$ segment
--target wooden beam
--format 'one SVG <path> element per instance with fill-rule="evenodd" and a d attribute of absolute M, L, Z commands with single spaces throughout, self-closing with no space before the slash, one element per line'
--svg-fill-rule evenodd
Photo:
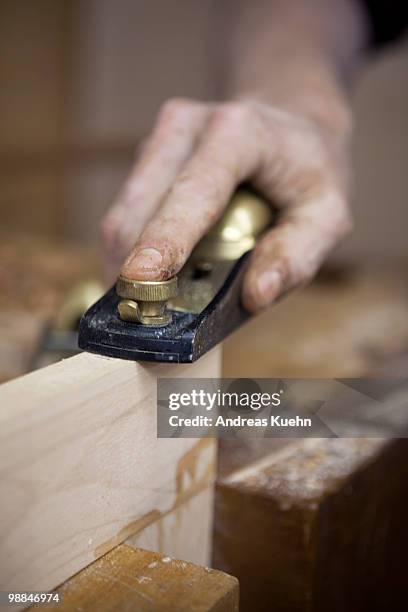
<path fill-rule="evenodd" d="M 156 382 L 158 377 L 211 377 L 219 375 L 220 354 L 217 348 L 194 365 L 145 364 L 105 358 L 85 353 L 0 386 L 0 552 L 0 590 L 24 589 L 40 590 L 53 588 L 96 559 L 131 536 L 141 531 L 212 485 L 215 467 L 215 442 L 211 440 L 176 439 L 156 439 Z M 208 521 L 204 521 L 202 528 L 208 530 Z"/>
<path fill-rule="evenodd" d="M 69 580 L 55 591 L 62 598 L 60 603 L 33 606 L 32 610 L 54 610 L 60 612 L 119 612 L 123 610 L 142 612 L 238 612 L 239 598 L 239 588 L 237 579 L 221 572 L 143 550 L 134 550 L 122 544 Z"/>
<path fill-rule="evenodd" d="M 321 610 L 343 611 L 394 610 L 405 609 L 406 591 L 406 570 L 408 559 L 408 528 L 406 518 L 406 502 L 408 494 L 408 440 L 350 439 L 298 439 L 257 462 L 229 474 L 219 482 L 216 498 L 215 521 L 214 566 L 236 576 L 240 582 L 242 612 L 253 611 L 255 600 L 257 612 L 270 611 L 317 612 Z"/>

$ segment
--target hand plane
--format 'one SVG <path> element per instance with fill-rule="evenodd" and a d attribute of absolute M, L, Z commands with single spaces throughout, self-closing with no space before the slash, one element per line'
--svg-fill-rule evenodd
<path fill-rule="evenodd" d="M 241 286 L 247 258 L 257 239 L 274 222 L 273 208 L 254 191 L 248 188 L 240 188 L 234 194 L 223 216 L 195 248 L 178 276 L 164 281 L 139 281 L 119 276 L 116 284 L 82 316 L 79 329 L 79 347 L 87 351 L 124 359 L 184 363 L 193 362 L 245 322 L 251 316 L 243 308 L 240 300 Z"/>

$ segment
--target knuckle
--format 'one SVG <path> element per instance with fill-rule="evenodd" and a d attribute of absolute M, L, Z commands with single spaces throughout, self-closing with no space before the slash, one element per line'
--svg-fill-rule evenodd
<path fill-rule="evenodd" d="M 222 104 L 215 112 L 215 120 L 222 125 L 226 125 L 235 128 L 243 127 L 247 122 L 252 120 L 254 115 L 253 111 L 250 105 L 245 103 L 238 103 L 232 102 L 230 103 Z"/>
<path fill-rule="evenodd" d="M 203 170 L 200 173 L 199 179 L 189 171 L 182 173 L 175 182 L 171 192 L 184 200 L 192 199 L 194 201 L 197 197 L 198 192 L 200 195 L 200 200 L 207 203 L 206 208 L 211 209 L 213 204 L 219 197 L 219 182 L 216 176 L 213 172 L 207 172 Z"/>
<path fill-rule="evenodd" d="M 173 121 L 183 117 L 193 109 L 195 104 L 193 101 L 186 98 L 177 97 L 175 98 L 171 98 L 163 104 L 159 113 L 159 120 L 166 122 Z"/>
<path fill-rule="evenodd" d="M 177 177 L 170 190 L 170 194 L 175 197 L 176 195 L 182 197 L 194 197 L 196 190 L 196 186 L 194 178 L 188 170 L 186 170 Z"/>
<path fill-rule="evenodd" d="M 331 164 L 330 163 L 330 157 L 328 153 L 327 148 L 320 135 L 313 129 L 309 129 L 305 138 L 296 142 L 296 146 L 299 159 L 303 161 L 305 167 L 309 167 L 314 168 L 320 172 L 322 176 L 326 176 Z"/>
<path fill-rule="evenodd" d="M 289 158 L 293 160 L 298 166 L 306 170 L 312 169 L 317 172 L 320 172 L 322 176 L 326 176 L 332 164 L 327 145 L 322 136 L 314 127 L 307 124 L 299 126 L 299 130 L 291 128 L 286 128 L 282 134 L 282 142 Z"/>

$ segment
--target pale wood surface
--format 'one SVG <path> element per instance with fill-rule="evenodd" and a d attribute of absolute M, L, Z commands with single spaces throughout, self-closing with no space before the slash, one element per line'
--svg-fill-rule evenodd
<path fill-rule="evenodd" d="M 126 542 L 129 546 L 151 550 L 187 561 L 206 566 L 211 563 L 212 539 L 208 534 L 212 534 L 213 522 L 214 487 L 209 486 L 181 504 L 170 512 L 164 514 L 145 528 L 129 538 Z"/>
<path fill-rule="evenodd" d="M 60 612 L 121 612 L 125 610 L 129 612 L 238 612 L 239 589 L 237 579 L 222 572 L 140 549 L 135 550 L 126 545 L 121 545 L 66 582 L 56 591 L 63 597 L 62 602 L 44 606 L 40 605 L 34 606 L 31 610 L 54 610 Z"/>
<path fill-rule="evenodd" d="M 97 558 L 211 485 L 215 468 L 215 442 L 190 439 L 156 439 L 156 377 L 210 377 L 219 375 L 220 352 L 216 349 L 194 365 L 154 365 L 110 359 L 85 353 L 0 386 L 0 497 L 2 505 L 0 517 L 0 589 L 48 589 L 54 587 Z"/>

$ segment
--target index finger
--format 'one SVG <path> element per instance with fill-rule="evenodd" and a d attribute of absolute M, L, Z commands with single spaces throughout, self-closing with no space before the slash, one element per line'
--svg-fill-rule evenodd
<path fill-rule="evenodd" d="M 245 108 L 238 105 L 226 105 L 215 111 L 209 122 L 207 130 L 200 145 L 188 164 L 176 180 L 173 187 L 157 213 L 147 225 L 135 247 L 123 266 L 121 272 L 126 277 L 141 280 L 162 280 L 170 278 L 181 269 L 196 244 L 220 216 L 237 184 L 250 177 L 259 163 L 259 134 L 257 128 Z"/>

